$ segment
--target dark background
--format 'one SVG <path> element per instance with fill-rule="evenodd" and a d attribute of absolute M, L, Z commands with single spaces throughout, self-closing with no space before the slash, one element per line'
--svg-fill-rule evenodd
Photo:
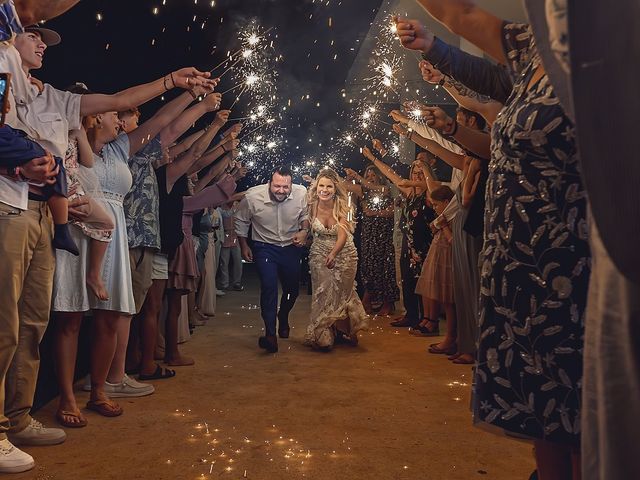
<path fill-rule="evenodd" d="M 301 165 L 300 173 L 315 173 L 305 165 L 310 157 L 321 163 L 329 154 L 340 157 L 340 163 L 353 162 L 356 168 L 363 163 L 357 149 L 348 145 L 337 145 L 336 136 L 349 127 L 348 106 L 341 94 L 347 75 L 382 1 L 374 0 L 313 1 L 309 0 L 216 0 L 213 8 L 210 0 L 167 0 L 163 7 L 162 0 L 83 0 L 70 11 L 44 25 L 59 32 L 63 38 L 62 44 L 46 50 L 44 68 L 33 74 L 61 89 L 76 82 L 83 82 L 94 92 L 113 93 L 134 85 L 151 81 L 173 70 L 192 65 L 207 71 L 225 59 L 226 53 L 240 48 L 239 32 L 246 30 L 254 18 L 263 29 L 275 28 L 268 35 L 274 42 L 274 50 L 265 54 L 275 57 L 282 55 L 282 60 L 274 64 L 278 74 L 276 85 L 278 119 L 270 133 L 279 137 L 280 147 L 270 154 L 255 153 L 254 181 L 261 179 L 259 174 L 275 163 L 282 161 Z M 247 92 L 234 108 L 233 119 L 248 114 L 251 95 Z M 148 118 L 162 103 L 158 98 L 142 107 L 143 116 Z M 224 79 L 220 91 L 236 85 L 229 74 Z M 223 108 L 234 101 L 233 93 L 223 100 Z M 154 6 L 158 8 L 158 14 L 153 13 Z"/>

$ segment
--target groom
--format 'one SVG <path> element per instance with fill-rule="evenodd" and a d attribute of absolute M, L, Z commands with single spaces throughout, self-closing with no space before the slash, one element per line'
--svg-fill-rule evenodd
<path fill-rule="evenodd" d="M 292 184 L 292 172 L 288 166 L 279 166 L 273 170 L 269 182 L 249 189 L 238 207 L 235 224 L 243 258 L 249 262 L 255 262 L 261 282 L 261 313 L 265 326 L 265 335 L 259 338 L 259 346 L 271 354 L 278 351 L 276 332 L 276 316 L 279 322 L 278 331 L 280 338 L 289 338 L 288 316 L 298 296 L 302 249 L 305 245 L 309 227 L 305 187 Z M 279 311 L 277 302 L 278 288 L 278 279 L 282 287 L 282 294 Z M 247 238 L 251 226 L 252 230 L 253 250 L 249 246 Z"/>

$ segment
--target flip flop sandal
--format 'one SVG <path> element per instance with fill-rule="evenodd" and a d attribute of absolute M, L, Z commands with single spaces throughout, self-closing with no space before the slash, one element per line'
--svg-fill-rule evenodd
<path fill-rule="evenodd" d="M 108 400 L 91 400 L 87 402 L 86 407 L 88 409 L 96 412 L 106 417 L 114 417 L 122 415 L 123 411 L 122 407 L 116 403 Z"/>
<path fill-rule="evenodd" d="M 456 359 L 452 361 L 452 363 L 462 365 L 471 365 L 475 364 L 475 361 L 474 361 Z"/>
<path fill-rule="evenodd" d="M 443 349 L 439 348 L 436 344 L 436 346 L 429 347 L 428 352 L 432 354 L 438 354 L 451 355 L 455 354 L 457 350 L 457 346 L 455 345 L 452 346 L 447 349 Z"/>
<path fill-rule="evenodd" d="M 58 410 L 55 415 L 56 419 L 60 425 L 66 428 L 81 428 L 87 426 L 88 423 L 86 419 L 81 416 L 81 414 L 69 411 L 63 410 Z M 74 422 L 65 419 L 65 417 L 71 417 L 78 420 Z"/>
<path fill-rule="evenodd" d="M 417 327 L 414 327 L 409 330 L 409 334 L 416 336 L 427 337 L 433 337 L 440 336 L 439 328 L 437 327 L 431 331 L 428 327 L 418 325 Z"/>
<path fill-rule="evenodd" d="M 149 375 L 141 374 L 138 375 L 138 379 L 141 381 L 146 381 L 150 380 L 163 379 L 173 378 L 176 374 L 175 370 L 170 369 L 159 366 L 161 365 L 156 365 L 156 369 L 153 373 Z"/>
<path fill-rule="evenodd" d="M 459 357 L 453 360 L 452 359 L 452 363 L 462 365 L 471 365 L 475 364 L 475 360 L 469 360 L 462 358 Z"/>

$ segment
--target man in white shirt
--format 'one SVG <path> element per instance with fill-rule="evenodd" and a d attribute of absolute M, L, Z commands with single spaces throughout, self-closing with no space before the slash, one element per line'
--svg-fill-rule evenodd
<path fill-rule="evenodd" d="M 281 338 L 289 338 L 288 316 L 298 296 L 302 249 L 305 245 L 309 229 L 306 193 L 306 187 L 292 184 L 292 172 L 288 167 L 280 166 L 275 169 L 269 182 L 249 189 L 244 199 L 240 202 L 235 220 L 235 225 L 243 257 L 246 261 L 255 262 L 261 280 L 261 313 L 265 326 L 265 335 L 260 337 L 259 346 L 272 354 L 278 351 L 276 332 L 276 316 L 279 320 L 278 333 Z M 277 302 L 278 288 L 278 279 L 283 287 L 279 311 Z M 249 245 L 247 239 L 250 227 L 252 228 L 253 250 Z"/>

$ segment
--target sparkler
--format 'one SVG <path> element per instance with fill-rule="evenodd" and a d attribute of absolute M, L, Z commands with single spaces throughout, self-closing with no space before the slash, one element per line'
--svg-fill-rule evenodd
<path fill-rule="evenodd" d="M 229 93 L 241 87 L 249 88 L 256 84 L 256 83 L 261 78 L 254 74 L 249 74 L 247 76 L 243 82 L 239 83 L 238 84 L 222 93 L 222 95 Z"/>
<path fill-rule="evenodd" d="M 275 119 L 271 118 L 259 125 L 259 126 L 255 128 L 251 131 L 239 138 L 239 140 L 241 140 L 254 133 L 265 126 L 275 122 Z"/>

